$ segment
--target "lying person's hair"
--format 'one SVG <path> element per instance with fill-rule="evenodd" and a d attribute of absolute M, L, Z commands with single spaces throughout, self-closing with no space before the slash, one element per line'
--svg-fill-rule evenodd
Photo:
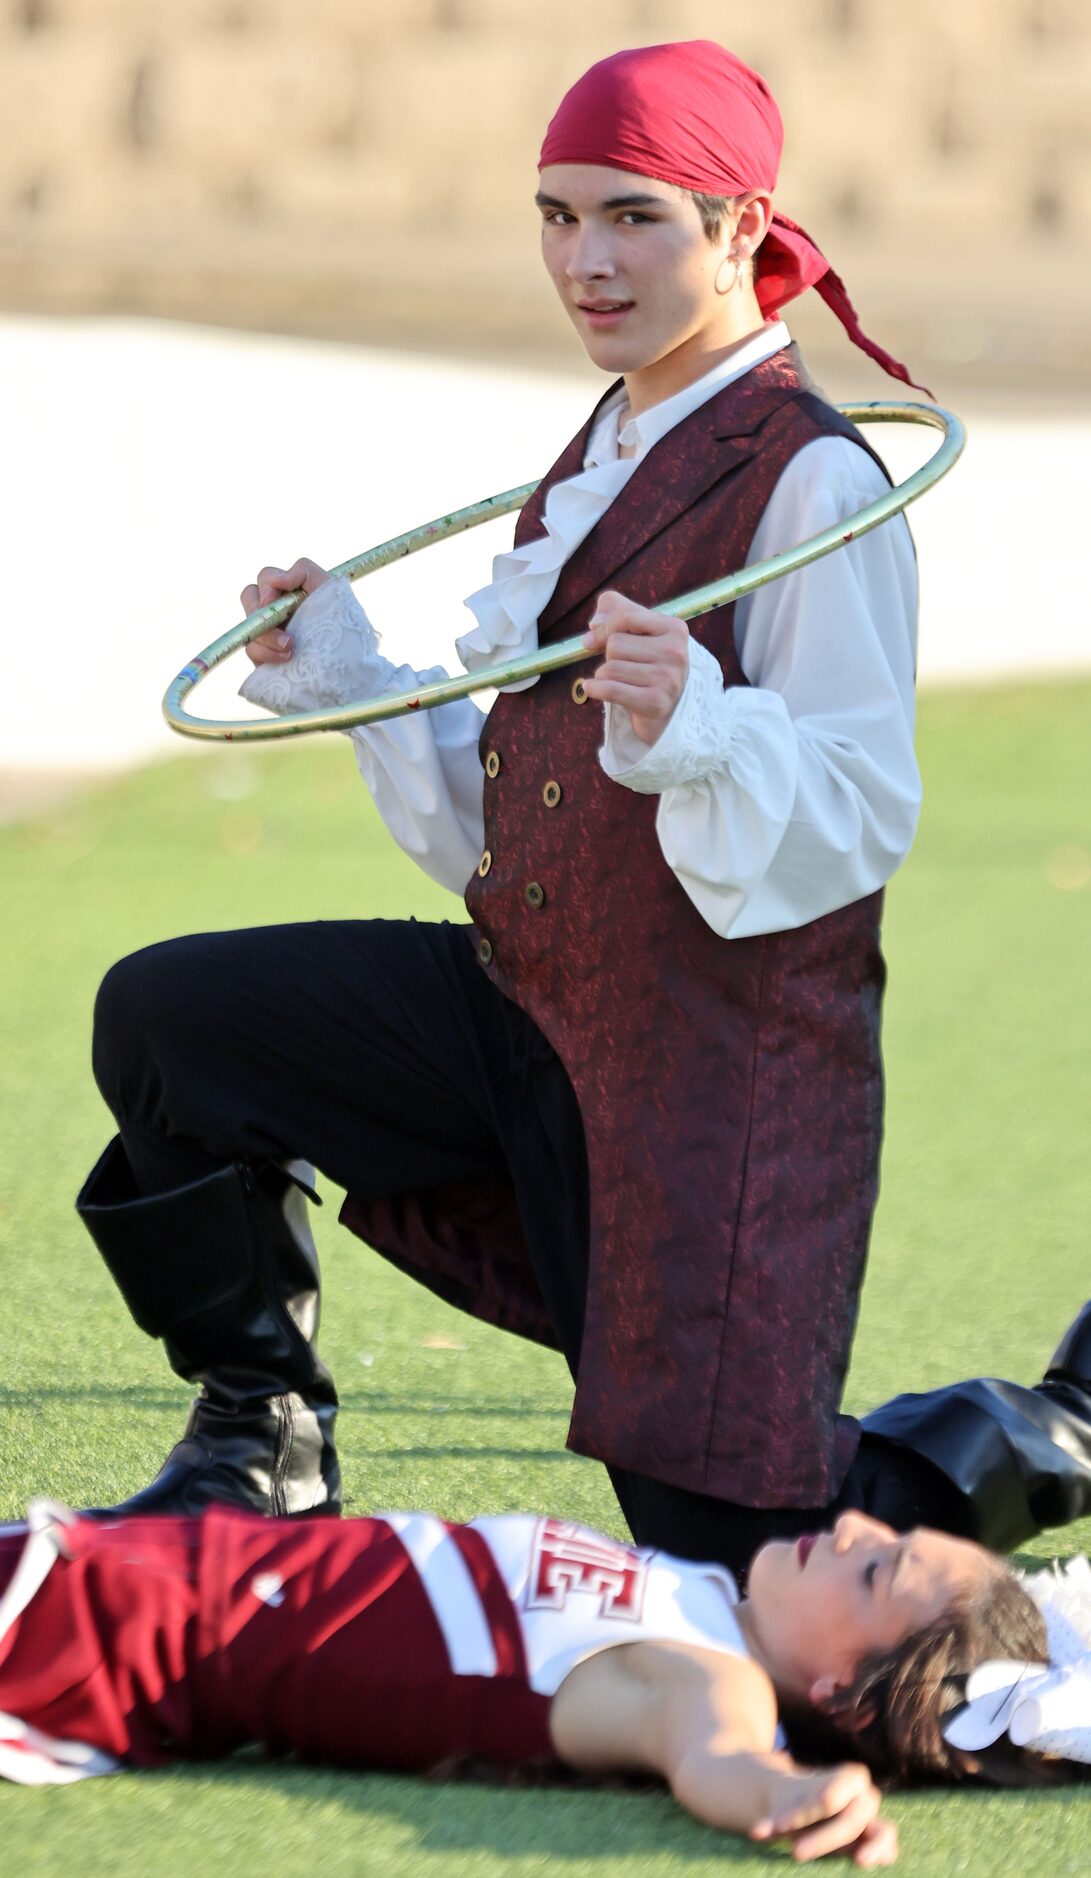
<path fill-rule="evenodd" d="M 1087 1778 L 1090 1770 L 1013 1744 L 1005 1732 L 992 1746 L 971 1755 L 948 1744 L 943 1729 L 964 1702 L 967 1679 L 973 1670 L 991 1659 L 1048 1663 L 1048 1638 L 1042 1612 L 1012 1571 L 998 1563 L 995 1576 L 969 1600 L 955 1603 L 939 1620 L 907 1637 L 898 1647 L 864 1657 L 852 1682 L 815 1709 L 788 1713 L 785 1718 L 793 1754 L 822 1761 L 852 1759 L 864 1762 L 878 1780 L 903 1782 L 917 1780 L 959 1781 L 973 1779 L 995 1786 L 1040 1787 Z"/>

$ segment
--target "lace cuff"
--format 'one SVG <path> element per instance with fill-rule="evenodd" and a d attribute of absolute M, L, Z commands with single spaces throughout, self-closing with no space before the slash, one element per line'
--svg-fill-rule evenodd
<path fill-rule="evenodd" d="M 327 580 L 300 604 L 287 627 L 294 645 L 291 659 L 286 663 L 256 666 L 240 688 L 239 696 L 275 714 L 331 708 L 380 693 L 395 669 L 379 652 L 379 637 L 347 581 L 340 577 Z"/>
<path fill-rule="evenodd" d="M 689 649 L 689 669 L 686 684 L 673 714 L 660 737 L 652 746 L 642 744 L 632 731 L 626 711 L 607 706 L 606 739 L 600 754 L 601 766 L 612 779 L 639 793 L 660 794 L 671 788 L 701 781 L 728 769 L 734 733 L 734 714 L 718 660 L 704 647 L 691 638 Z"/>

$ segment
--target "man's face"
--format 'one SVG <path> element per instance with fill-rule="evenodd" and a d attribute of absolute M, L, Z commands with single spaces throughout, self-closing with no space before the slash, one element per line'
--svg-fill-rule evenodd
<path fill-rule="evenodd" d="M 556 164 L 541 170 L 537 200 L 542 216 L 542 251 L 549 275 L 593 362 L 613 375 L 639 372 L 683 348 L 698 350 L 716 337 L 724 300 L 715 283 L 730 246 L 732 228 L 725 223 L 716 242 L 707 239 L 694 201 L 675 186 L 617 169 L 594 165 Z"/>

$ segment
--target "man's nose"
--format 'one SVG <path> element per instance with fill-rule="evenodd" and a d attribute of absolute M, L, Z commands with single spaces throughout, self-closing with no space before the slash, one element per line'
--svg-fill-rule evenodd
<path fill-rule="evenodd" d="M 616 270 L 601 236 L 592 230 L 581 230 L 568 258 L 567 271 L 570 277 L 577 282 L 595 279 L 613 278 Z"/>

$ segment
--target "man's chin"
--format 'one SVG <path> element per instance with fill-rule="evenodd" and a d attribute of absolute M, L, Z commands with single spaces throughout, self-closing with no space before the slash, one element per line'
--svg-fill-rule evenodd
<path fill-rule="evenodd" d="M 651 362 L 644 351 L 620 335 L 581 333 L 585 351 L 592 363 L 602 370 L 614 376 L 623 376 L 638 372 Z"/>
<path fill-rule="evenodd" d="M 633 376 L 659 365 L 677 349 L 679 342 L 675 340 L 652 340 L 633 331 L 594 332 L 577 322 L 577 329 L 587 356 L 596 367 L 613 376 Z"/>
<path fill-rule="evenodd" d="M 595 331 L 581 318 L 578 312 L 568 309 L 573 324 L 586 354 L 592 363 L 601 369 L 616 375 L 638 370 L 645 361 L 639 342 L 634 343 L 634 335 L 620 331 Z"/>

